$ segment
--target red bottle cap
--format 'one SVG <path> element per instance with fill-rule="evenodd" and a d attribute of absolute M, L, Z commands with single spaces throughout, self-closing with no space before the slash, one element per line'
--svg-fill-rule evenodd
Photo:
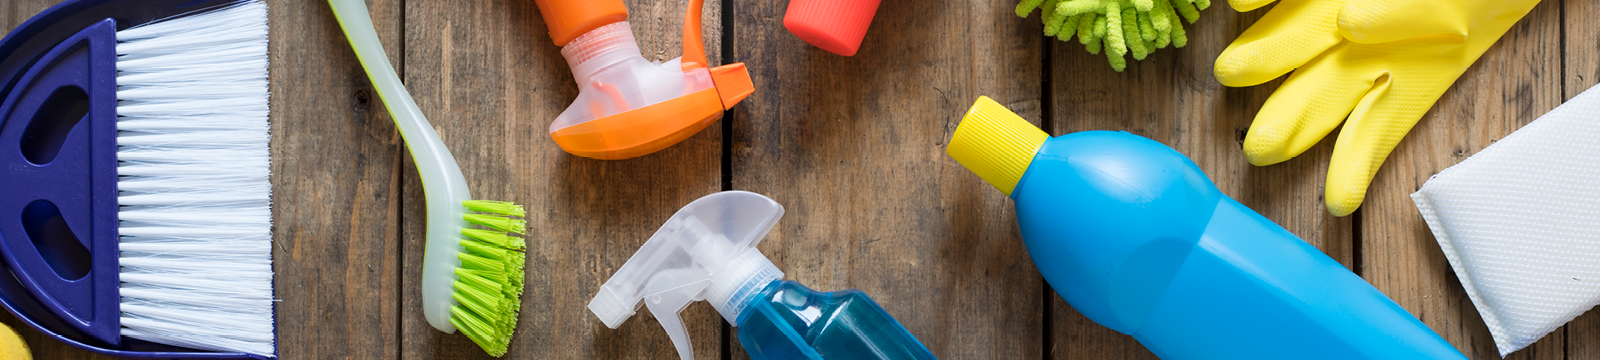
<path fill-rule="evenodd" d="M 851 56 L 856 53 L 879 5 L 880 0 L 791 0 L 784 19 L 784 26 L 792 33 L 801 39 L 817 47 L 839 55 Z"/>

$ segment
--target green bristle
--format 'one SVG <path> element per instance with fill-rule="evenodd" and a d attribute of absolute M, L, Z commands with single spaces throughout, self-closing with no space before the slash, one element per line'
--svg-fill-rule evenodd
<path fill-rule="evenodd" d="M 473 273 L 472 270 L 458 269 L 455 270 L 458 276 L 457 281 L 468 287 L 457 286 L 457 291 L 462 291 L 467 289 L 476 290 L 497 294 L 503 290 L 504 284 L 491 279 L 491 277 L 482 276 L 477 273 Z"/>
<path fill-rule="evenodd" d="M 1194 2 L 1195 4 L 1199 10 L 1203 10 L 1207 9 L 1210 5 L 1210 1 L 1208 0 L 1195 0 Z"/>
<path fill-rule="evenodd" d="M 459 242 L 467 252 L 472 254 L 482 256 L 497 261 L 505 261 L 510 257 L 506 254 L 513 251 L 489 245 L 478 241 L 463 240 Z"/>
<path fill-rule="evenodd" d="M 503 262 L 464 252 L 458 252 L 457 256 L 462 262 L 462 268 L 487 271 L 504 271 L 505 269 Z"/>
<path fill-rule="evenodd" d="M 472 211 L 519 217 L 525 216 L 524 208 L 511 202 L 483 200 L 470 200 L 463 201 L 462 205 Z"/>
<path fill-rule="evenodd" d="M 1088 44 L 1085 44 L 1086 51 L 1092 54 L 1099 54 L 1102 46 L 1102 40 L 1098 38 L 1092 38 Z"/>
<path fill-rule="evenodd" d="M 471 239 L 479 241 L 502 248 L 513 250 L 521 251 L 525 250 L 526 245 L 522 238 L 517 236 L 513 236 L 497 231 L 482 229 L 462 229 L 461 233 Z"/>
<path fill-rule="evenodd" d="M 1017 6 L 1015 11 L 1018 17 L 1026 18 L 1031 12 L 1041 4 L 1043 0 L 1022 0 Z"/>
<path fill-rule="evenodd" d="M 463 218 L 470 223 L 502 231 L 520 234 L 524 233 L 526 228 L 525 220 L 520 219 L 516 219 L 492 215 L 478 214 L 464 214 Z"/>
<path fill-rule="evenodd" d="M 493 309 L 488 305 L 497 303 L 504 297 L 498 292 L 492 292 L 475 287 L 471 283 L 464 281 L 458 280 L 452 283 L 454 291 L 452 295 L 453 298 L 457 296 L 470 299 L 480 304 L 487 309 Z M 475 312 L 485 317 L 496 313 L 492 312 Z"/>
<path fill-rule="evenodd" d="M 472 316 L 468 310 L 460 306 L 451 306 L 451 323 L 492 356 L 500 357 L 506 353 L 511 335 L 509 332 L 500 331 L 497 326 L 492 325 L 485 321 Z"/>
<path fill-rule="evenodd" d="M 463 220 L 490 229 L 459 229 L 464 238 L 457 241 L 463 249 L 456 254 L 462 265 L 454 270 L 456 277 L 452 297 L 458 305 L 452 306 L 450 322 L 491 355 L 500 356 L 505 353 L 515 329 L 525 278 L 524 268 L 526 257 L 521 251 L 526 250 L 526 243 L 521 237 L 507 233 L 522 234 L 526 232 L 526 220 L 511 218 L 525 216 L 524 208 L 513 203 L 497 201 L 473 200 L 461 202 L 466 209 L 477 213 L 463 214 Z"/>
<path fill-rule="evenodd" d="M 486 299 L 468 295 L 466 292 L 454 292 L 451 297 L 463 307 L 479 317 L 483 317 L 488 314 L 496 314 L 499 307 L 499 297 Z"/>
<path fill-rule="evenodd" d="M 1154 4 L 1152 0 L 1132 0 L 1132 3 L 1136 9 L 1140 12 L 1147 12 L 1152 11 Z"/>

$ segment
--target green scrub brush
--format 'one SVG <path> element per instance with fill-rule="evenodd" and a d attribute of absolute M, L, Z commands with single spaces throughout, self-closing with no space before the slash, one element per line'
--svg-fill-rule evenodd
<path fill-rule="evenodd" d="M 1124 56 L 1131 52 L 1135 60 L 1142 60 L 1155 50 L 1171 46 L 1178 48 L 1186 46 L 1187 38 L 1181 22 L 1186 21 L 1192 24 L 1198 20 L 1199 11 L 1210 7 L 1210 0 L 1024 0 L 1016 6 L 1016 15 L 1026 18 L 1036 9 L 1041 9 L 1045 35 L 1069 42 L 1075 34 L 1091 54 L 1098 54 L 1103 48 L 1112 67 L 1119 72 L 1125 69 L 1126 63 Z"/>
<path fill-rule="evenodd" d="M 400 131 L 414 159 L 422 180 L 427 207 L 426 247 L 421 281 L 424 315 L 433 327 L 449 334 L 459 330 L 494 357 L 505 354 L 517 322 L 524 282 L 525 245 L 522 238 L 507 233 L 525 233 L 525 220 L 510 218 L 524 216 L 523 207 L 507 202 L 472 200 L 463 175 L 455 160 L 409 95 L 385 55 L 363 0 L 328 0 L 335 15 Z M 472 223 L 489 229 L 472 229 Z"/>

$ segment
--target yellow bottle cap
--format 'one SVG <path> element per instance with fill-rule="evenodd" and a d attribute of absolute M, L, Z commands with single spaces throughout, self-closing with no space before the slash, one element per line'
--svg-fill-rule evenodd
<path fill-rule="evenodd" d="M 958 162 L 1004 193 L 1009 197 L 1041 146 L 1048 139 L 1049 135 L 988 97 L 982 95 L 969 110 L 958 126 L 947 148 L 947 153 Z"/>

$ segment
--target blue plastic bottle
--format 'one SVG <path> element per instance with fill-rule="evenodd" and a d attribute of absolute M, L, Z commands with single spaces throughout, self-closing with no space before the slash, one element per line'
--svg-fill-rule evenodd
<path fill-rule="evenodd" d="M 1088 131 L 1052 138 L 985 96 L 972 107 L 958 127 L 947 150 L 953 158 L 1014 199 L 1022 238 L 1045 279 L 1071 306 L 1095 322 L 1133 337 L 1162 359 L 1465 359 L 1456 349 L 1390 299 L 1337 262 L 1269 220 L 1221 193 L 1189 158 L 1156 141 L 1124 132 Z"/>
<path fill-rule="evenodd" d="M 707 300 L 730 323 L 738 327 L 740 342 L 753 359 L 817 359 L 840 360 L 871 359 L 934 359 L 927 349 L 875 302 L 860 291 L 816 292 L 794 281 L 782 281 L 783 273 L 756 248 L 783 212 L 782 206 L 762 195 L 740 191 L 727 191 L 699 198 L 674 214 L 601 288 L 587 307 L 610 328 L 615 328 L 633 315 L 640 304 L 646 305 L 672 339 L 682 359 L 695 359 L 679 312 L 694 301 Z"/>

